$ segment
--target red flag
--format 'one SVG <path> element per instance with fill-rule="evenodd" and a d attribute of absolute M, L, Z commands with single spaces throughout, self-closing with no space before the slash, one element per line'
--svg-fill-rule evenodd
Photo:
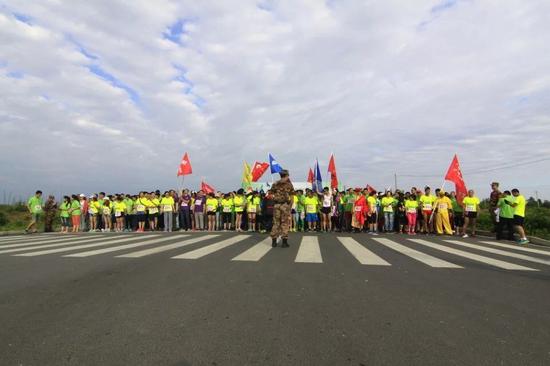
<path fill-rule="evenodd" d="M 215 191 L 215 189 L 211 186 L 205 182 L 203 180 L 201 183 L 201 190 L 207 194 L 216 192 Z"/>
<path fill-rule="evenodd" d="M 314 174 L 312 169 L 310 167 L 308 175 L 307 182 L 312 183 L 313 183 L 314 179 Z"/>
<path fill-rule="evenodd" d="M 258 162 L 256 161 L 254 165 L 251 173 L 252 177 L 252 182 L 257 182 L 265 172 L 266 172 L 270 165 L 266 162 Z"/>
<path fill-rule="evenodd" d="M 451 182 L 455 183 L 455 188 L 457 200 L 460 204 L 463 199 L 467 194 L 467 190 L 461 171 L 457 155 L 455 155 L 445 176 L 445 180 L 451 181 Z"/>
<path fill-rule="evenodd" d="M 337 176 L 335 163 L 334 159 L 334 155 L 332 154 L 330 158 L 329 164 L 328 167 L 328 172 L 330 173 L 331 179 L 331 188 L 338 188 L 338 180 Z"/>
<path fill-rule="evenodd" d="M 192 174 L 192 167 L 187 153 L 185 153 L 180 163 L 177 174 L 178 177 L 182 175 L 187 175 Z"/>

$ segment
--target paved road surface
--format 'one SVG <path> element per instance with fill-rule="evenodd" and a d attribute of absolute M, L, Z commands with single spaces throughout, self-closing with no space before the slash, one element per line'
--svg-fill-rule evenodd
<path fill-rule="evenodd" d="M 50 234 L 0 238 L 0 365 L 355 365 L 550 365 L 550 250 L 536 246 L 520 247 L 487 239 L 459 239 L 448 237 L 386 235 L 376 237 L 364 234 L 291 235 L 291 249 L 271 248 L 268 240 L 257 234 L 212 233 L 214 234 L 84 234 L 73 236 Z"/>

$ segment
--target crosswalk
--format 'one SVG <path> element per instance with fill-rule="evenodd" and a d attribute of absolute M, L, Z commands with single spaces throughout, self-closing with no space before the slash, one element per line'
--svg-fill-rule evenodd
<path fill-rule="evenodd" d="M 155 233 L 139 234 L 123 233 L 119 234 L 48 235 L 1 237 L 0 242 L 0 256 L 27 257 L 44 257 L 56 255 L 63 258 L 85 258 L 107 256 L 121 260 L 133 260 L 154 256 L 177 260 L 191 261 L 206 260 L 216 254 L 216 258 L 236 263 L 241 262 L 262 263 L 271 259 L 291 261 L 297 265 L 319 266 L 334 263 L 333 257 L 337 250 L 339 259 L 342 255 L 347 256 L 351 262 L 366 267 L 390 268 L 395 265 L 402 265 L 405 260 L 415 265 L 436 270 L 460 270 L 468 268 L 479 268 L 479 264 L 502 270 L 535 272 L 550 270 L 550 249 L 520 246 L 511 243 L 486 240 L 459 240 L 448 237 L 429 237 L 415 238 L 399 236 L 335 235 L 308 235 L 291 237 L 292 247 L 287 249 L 272 248 L 270 238 L 253 234 L 231 234 L 219 233 L 197 234 L 167 234 Z M 274 250 L 290 254 L 283 256 L 272 254 Z"/>

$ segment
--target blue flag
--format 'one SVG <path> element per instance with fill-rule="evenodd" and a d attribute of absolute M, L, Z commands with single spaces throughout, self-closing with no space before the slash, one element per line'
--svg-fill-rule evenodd
<path fill-rule="evenodd" d="M 269 154 L 269 158 L 270 170 L 271 174 L 279 173 L 283 169 L 271 154 L 270 152 Z"/>
<path fill-rule="evenodd" d="M 314 174 L 314 178 L 313 187 L 312 187 L 314 192 L 319 192 L 319 193 L 323 191 L 322 179 L 319 164 L 317 159 Z"/>

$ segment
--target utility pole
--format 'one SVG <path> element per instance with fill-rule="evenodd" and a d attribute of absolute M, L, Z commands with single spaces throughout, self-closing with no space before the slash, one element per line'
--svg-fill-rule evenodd
<path fill-rule="evenodd" d="M 540 203 L 538 194 L 538 190 L 535 190 L 535 196 L 538 208 L 539 206 L 540 208 Z"/>
<path fill-rule="evenodd" d="M 394 189 L 396 192 L 397 188 L 397 173 L 394 173 Z"/>

